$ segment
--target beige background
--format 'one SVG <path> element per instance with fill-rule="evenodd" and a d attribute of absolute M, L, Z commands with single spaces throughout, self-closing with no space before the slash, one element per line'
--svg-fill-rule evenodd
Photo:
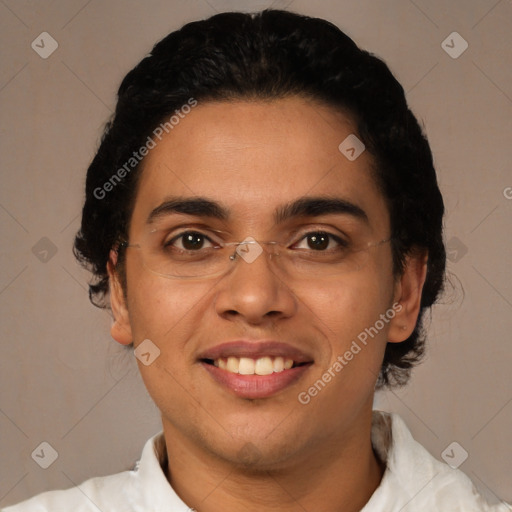
<path fill-rule="evenodd" d="M 69 487 L 91 476 L 117 472 L 133 465 L 145 440 L 160 428 L 157 412 L 140 381 L 132 354 L 119 348 L 109 337 L 109 316 L 89 304 L 86 290 L 87 274 L 76 265 L 70 249 L 78 226 L 86 167 L 95 153 L 102 127 L 115 105 L 115 92 L 122 78 L 150 49 L 155 42 L 184 23 L 223 10 L 257 10 L 271 5 L 325 18 L 336 23 L 361 45 L 385 59 L 405 88 L 412 108 L 424 123 L 430 139 L 447 208 L 446 237 L 450 250 L 449 268 L 454 286 L 432 316 L 428 356 L 407 388 L 377 397 L 379 407 L 400 412 L 416 437 L 437 457 L 454 440 L 470 454 L 461 467 L 490 499 L 512 499 L 512 395 L 511 372 L 512 287 L 510 278 L 512 191 L 512 2 L 505 0 L 387 0 L 289 1 L 153 0 L 144 2 L 113 0 L 0 0 L 1 68 L 0 72 L 1 154 L 0 226 L 2 231 L 0 291 L 1 341 L 0 427 L 1 435 L 0 505 L 12 503 L 47 489 Z M 58 451 L 58 459 L 45 471 L 35 463 L 30 454 L 44 440 Z M 30 45 L 45 30 L 58 42 L 58 50 L 43 60 Z M 455 60 L 440 45 L 455 30 L 470 44 L 467 50 Z"/>

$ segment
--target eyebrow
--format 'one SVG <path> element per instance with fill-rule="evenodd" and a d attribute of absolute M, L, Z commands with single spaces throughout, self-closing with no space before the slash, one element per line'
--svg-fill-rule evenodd
<path fill-rule="evenodd" d="M 209 217 L 221 220 L 226 220 L 229 216 L 228 210 L 223 207 L 218 203 L 201 197 L 195 197 L 191 198 L 169 198 L 152 210 L 147 219 L 147 223 L 150 224 L 165 216 L 175 213 L 182 214 L 204 217 Z"/>
<path fill-rule="evenodd" d="M 301 198 L 278 208 L 275 213 L 275 222 L 278 224 L 295 217 L 312 217 L 330 214 L 344 214 L 352 216 L 367 223 L 369 222 L 368 216 L 362 208 L 355 204 L 344 199 L 332 197 L 309 197 Z"/>
<path fill-rule="evenodd" d="M 341 198 L 321 196 L 317 197 L 304 197 L 281 206 L 274 211 L 274 219 L 277 225 L 292 218 L 301 217 L 312 217 L 331 214 L 346 214 L 366 223 L 370 222 L 366 212 L 356 204 Z M 152 210 L 147 219 L 148 224 L 155 223 L 158 219 L 171 214 L 182 214 L 201 217 L 214 218 L 220 220 L 227 220 L 230 215 L 230 211 L 217 202 L 201 197 L 173 197 L 166 200 Z"/>

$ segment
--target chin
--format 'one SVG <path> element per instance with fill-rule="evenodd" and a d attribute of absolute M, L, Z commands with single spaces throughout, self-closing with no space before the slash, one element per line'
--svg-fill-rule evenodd
<path fill-rule="evenodd" d="M 235 439 L 231 438 L 225 440 L 224 446 L 210 446 L 210 450 L 218 457 L 224 460 L 231 465 L 235 465 L 242 471 L 253 473 L 267 472 L 282 469 L 296 459 L 300 450 L 300 446 L 292 440 L 292 436 L 288 435 L 284 436 L 281 431 L 278 439 L 277 435 L 269 437 L 267 434 L 262 434 L 258 437 L 247 437 Z"/>

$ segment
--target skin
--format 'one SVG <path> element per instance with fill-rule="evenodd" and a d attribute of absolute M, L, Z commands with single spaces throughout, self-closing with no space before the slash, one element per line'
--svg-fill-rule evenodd
<path fill-rule="evenodd" d="M 402 276 L 393 276 L 390 243 L 370 251 L 367 264 L 357 271 L 325 279 L 290 279 L 277 274 L 264 256 L 249 264 L 237 261 L 227 275 L 201 280 L 171 280 L 148 270 L 142 263 L 141 250 L 127 250 L 125 291 L 116 272 L 114 251 L 109 266 L 113 320 L 112 337 L 120 343 L 137 345 L 148 338 L 162 351 L 151 365 L 138 364 L 146 387 L 160 410 L 169 461 L 168 480 L 187 505 L 199 511 L 359 511 L 380 483 L 384 469 L 371 448 L 370 431 L 374 388 L 387 342 L 399 343 L 410 337 L 416 323 L 426 270 L 425 253 L 408 258 Z M 367 151 L 351 162 L 337 149 L 342 140 L 356 131 L 351 118 L 326 106 L 296 96 L 270 102 L 244 101 L 199 104 L 146 156 L 131 220 L 129 239 L 134 244 L 144 236 L 148 214 L 169 196 L 202 197 L 218 202 L 231 213 L 225 221 L 174 214 L 179 223 L 202 223 L 228 232 L 232 241 L 243 241 L 248 235 L 258 240 L 274 240 L 295 226 L 343 227 L 377 242 L 390 236 L 389 214 L 384 200 L 371 175 L 372 158 Z M 271 397 L 255 400 L 239 398 L 214 380 L 197 360 L 199 353 L 220 343 L 239 339 L 284 341 L 308 354 L 315 361 L 299 380 Z M 304 196 L 342 197 L 366 211 L 367 224 L 346 215 L 324 215 L 290 220 L 287 224 L 275 226 L 273 212 L 277 207 Z M 353 340 L 397 302 L 403 308 L 306 406 L 298 402 L 297 395 L 311 386 L 350 346 Z"/>

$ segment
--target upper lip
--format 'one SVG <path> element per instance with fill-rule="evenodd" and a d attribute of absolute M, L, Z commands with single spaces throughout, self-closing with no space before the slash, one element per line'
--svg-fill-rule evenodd
<path fill-rule="evenodd" d="M 305 363 L 312 362 L 313 359 L 300 350 L 284 342 L 261 340 L 256 341 L 234 340 L 236 341 L 225 342 L 210 348 L 206 350 L 199 355 L 199 360 L 214 360 L 231 356 L 240 358 L 244 357 L 256 359 L 267 356 L 274 357 L 282 357 L 286 359 L 291 359 L 297 363 Z"/>

